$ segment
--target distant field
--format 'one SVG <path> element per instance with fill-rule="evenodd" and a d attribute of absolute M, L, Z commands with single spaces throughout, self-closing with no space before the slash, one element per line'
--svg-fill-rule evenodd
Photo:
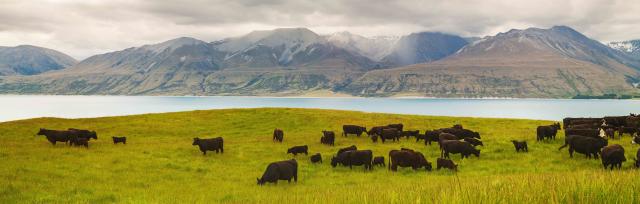
<path fill-rule="evenodd" d="M 589 160 L 579 153 L 571 159 L 566 151 L 557 151 L 564 139 L 562 133 L 554 142 L 535 142 L 535 126 L 550 124 L 550 121 L 420 116 L 309 109 L 260 108 L 200 111 L 86 119 L 66 119 L 46 118 L 0 123 L 0 203 L 219 203 L 417 203 L 640 203 L 640 172 L 632 167 L 632 161 L 639 146 L 630 145 L 630 136 L 609 142 L 622 144 L 626 150 L 627 161 L 621 170 L 603 170 L 600 160 Z M 445 170 L 435 171 L 435 160 L 440 155 L 437 144 L 427 146 L 412 139 L 386 143 L 373 143 L 365 136 L 359 138 L 338 136 L 335 148 L 319 144 L 320 130 L 333 130 L 340 134 L 343 123 L 370 126 L 402 122 L 406 129 L 424 130 L 451 126 L 456 123 L 480 132 L 484 143 L 480 157 L 461 160 L 459 155 L 451 155 L 460 168 L 458 174 Z M 331 168 L 329 160 L 339 148 L 353 144 L 360 149 L 372 149 L 375 156 L 386 156 L 390 150 L 406 147 L 421 151 L 434 166 L 434 171 L 414 171 L 409 168 L 393 172 L 379 167 L 366 173 L 360 165 L 351 170 L 347 167 Z M 280 182 L 276 185 L 257 186 L 255 178 L 261 176 L 269 162 L 293 158 L 285 153 L 289 147 L 304 144 L 310 145 L 310 153 L 321 152 L 325 163 L 312 165 L 304 155 L 295 156 L 299 163 L 299 181 L 295 183 Z M 54 129 L 79 128 L 97 130 L 99 139 L 90 143 L 90 148 L 70 147 L 60 144 L 53 146 L 42 136 L 34 136 L 40 127 Z M 225 153 L 203 155 L 196 146 L 191 145 L 193 137 L 205 137 L 223 136 L 225 141 Z M 529 143 L 529 153 L 515 153 L 511 139 L 526 139 Z M 286 131 L 283 144 L 271 142 L 271 132 L 277 127 Z M 111 136 L 127 136 L 128 140 L 126 145 L 112 143 Z"/>

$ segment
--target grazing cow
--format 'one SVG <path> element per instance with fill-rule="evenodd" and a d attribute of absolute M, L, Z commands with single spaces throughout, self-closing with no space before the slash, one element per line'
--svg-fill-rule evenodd
<path fill-rule="evenodd" d="M 624 133 L 629 133 L 627 134 L 633 135 L 638 132 L 638 128 L 630 127 L 619 127 L 618 131 L 619 135 L 619 137 L 622 137 Z"/>
<path fill-rule="evenodd" d="M 528 152 L 528 148 L 527 143 L 526 141 L 522 141 L 512 140 L 512 144 L 513 143 L 516 150 L 516 152 L 521 152 L 519 151 Z"/>
<path fill-rule="evenodd" d="M 195 137 L 197 138 L 193 138 L 193 142 L 192 145 L 198 145 L 201 152 L 203 152 L 203 155 L 206 155 L 206 151 L 214 151 L 217 153 L 222 153 L 224 152 L 223 147 L 223 138 L 221 137 L 212 138 L 206 139 L 202 139 Z"/>
<path fill-rule="evenodd" d="M 545 139 L 554 139 L 554 141 L 557 134 L 557 130 L 559 129 L 559 123 L 556 123 L 556 124 L 544 126 L 538 126 L 536 130 L 537 137 L 537 141 L 541 141 Z"/>
<path fill-rule="evenodd" d="M 446 168 L 455 171 L 457 171 L 457 166 L 459 165 L 455 164 L 452 160 L 449 159 L 439 158 L 437 160 L 437 170 L 439 170 L 442 168 Z"/>
<path fill-rule="evenodd" d="M 344 166 L 349 166 L 352 170 L 352 166 L 357 166 L 364 165 L 365 170 L 372 170 L 372 162 L 373 154 L 371 150 L 352 150 L 343 152 L 332 158 L 331 163 L 332 167 L 336 167 L 338 163 Z"/>
<path fill-rule="evenodd" d="M 456 124 L 452 126 L 454 127 L 452 128 L 459 129 L 464 129 L 462 125 L 460 124 Z"/>
<path fill-rule="evenodd" d="M 86 146 L 84 147 L 88 148 L 88 143 L 89 139 L 88 138 L 78 137 L 74 137 L 69 141 L 70 143 L 70 145 L 81 146 Z"/>
<path fill-rule="evenodd" d="M 441 157 L 445 158 L 449 158 L 449 153 L 455 154 L 460 153 L 463 159 L 464 158 L 469 157 L 469 155 L 473 154 L 477 157 L 479 158 L 480 154 L 480 150 L 475 149 L 470 143 L 464 141 L 454 140 L 447 140 L 442 142 L 441 146 L 442 145 L 441 149 L 442 155 Z"/>
<path fill-rule="evenodd" d="M 598 156 L 600 149 L 608 145 L 608 141 L 604 138 L 598 137 L 589 137 L 578 135 L 570 135 L 565 137 L 565 144 L 558 149 L 560 150 L 569 145 L 569 151 L 570 157 L 573 157 L 573 151 L 580 153 L 585 154 L 587 158 L 592 158 L 591 156 L 593 155 L 595 159 L 598 159 Z"/>
<path fill-rule="evenodd" d="M 283 137 L 284 135 L 283 130 L 279 129 L 275 128 L 277 129 L 274 129 L 273 136 L 273 141 L 283 142 L 281 141 L 283 141 Z"/>
<path fill-rule="evenodd" d="M 383 129 L 388 128 L 385 126 L 374 126 L 376 127 L 372 127 L 367 133 L 369 135 L 376 135 L 380 136 L 382 133 Z"/>
<path fill-rule="evenodd" d="M 397 166 L 404 167 L 412 167 L 413 171 L 423 167 L 425 168 L 425 170 L 431 171 L 432 167 L 431 163 L 427 161 L 423 154 L 419 152 L 416 152 L 412 150 L 391 150 L 389 153 L 389 164 L 388 168 L 393 171 L 397 171 Z"/>
<path fill-rule="evenodd" d="M 448 133 L 441 133 L 438 137 L 438 143 L 440 147 L 441 150 L 442 148 L 442 143 L 443 141 L 452 140 L 458 140 L 460 139 L 456 136 Z"/>
<path fill-rule="evenodd" d="M 639 148 L 636 154 L 636 158 L 634 160 L 634 165 L 636 168 L 640 168 L 640 150 Z"/>
<path fill-rule="evenodd" d="M 412 131 L 403 131 L 401 132 L 401 136 L 403 136 L 407 138 L 408 140 L 411 137 L 415 137 L 417 138 L 419 134 L 419 130 L 416 130 Z"/>
<path fill-rule="evenodd" d="M 44 135 L 51 144 L 55 146 L 56 142 L 63 142 L 67 143 L 68 142 L 70 138 L 70 135 L 69 131 L 57 130 L 50 130 L 42 128 L 40 128 L 39 133 L 38 131 L 37 135 Z"/>
<path fill-rule="evenodd" d="M 70 128 L 68 129 L 73 136 L 75 136 L 88 139 L 93 139 L 97 140 L 98 139 L 97 134 L 95 131 L 86 130 L 80 129 Z"/>
<path fill-rule="evenodd" d="M 359 126 L 355 125 L 343 125 L 343 136 L 345 136 L 345 137 L 349 134 L 354 134 L 358 136 L 359 137 L 363 134 L 361 133 L 367 132 L 366 127 Z"/>
<path fill-rule="evenodd" d="M 398 130 L 394 128 L 390 128 L 386 129 L 383 129 L 381 136 L 380 134 L 380 138 L 384 144 L 385 140 L 391 140 L 395 141 L 399 140 L 401 132 L 401 131 Z"/>
<path fill-rule="evenodd" d="M 384 157 L 382 156 L 376 156 L 378 157 L 374 157 L 373 160 L 372 165 L 385 166 Z"/>
<path fill-rule="evenodd" d="M 640 144 L 640 135 L 636 134 L 635 134 L 632 139 L 631 143 L 634 144 Z"/>
<path fill-rule="evenodd" d="M 615 133 L 614 129 L 610 128 L 607 128 L 605 131 L 605 135 L 609 138 L 611 139 L 615 139 Z"/>
<path fill-rule="evenodd" d="M 335 133 L 332 131 L 324 131 L 324 130 L 322 131 L 323 135 L 321 138 L 321 144 L 325 144 L 333 146 L 334 145 L 335 137 Z"/>
<path fill-rule="evenodd" d="M 357 147 L 354 145 L 351 146 L 339 149 L 336 155 L 338 155 L 342 153 L 343 152 L 357 150 Z"/>
<path fill-rule="evenodd" d="M 425 140 L 425 145 L 431 145 L 432 142 L 438 142 L 439 140 L 439 136 L 442 132 L 438 130 L 428 130 L 424 132 L 426 133 L 425 134 L 423 139 Z M 418 142 L 418 139 L 417 140 Z"/>
<path fill-rule="evenodd" d="M 622 165 L 622 163 L 626 161 L 626 158 L 624 154 L 624 149 L 621 145 L 617 144 L 613 144 L 602 148 L 601 153 L 600 152 L 601 155 L 602 163 L 605 170 L 609 165 L 611 170 L 612 169 L 616 166 L 620 169 Z"/>
<path fill-rule="evenodd" d="M 395 129 L 399 131 L 403 131 L 403 124 L 399 123 L 401 124 L 390 124 L 385 127 L 390 128 L 391 128 Z"/>
<path fill-rule="evenodd" d="M 303 154 L 308 155 L 308 146 L 306 145 L 302 145 L 304 146 L 296 146 L 292 147 L 287 150 L 287 154 L 293 154 L 295 157 L 298 154 L 305 153 Z"/>
<path fill-rule="evenodd" d="M 113 141 L 114 144 L 121 143 L 126 144 L 126 137 L 112 137 Z"/>
<path fill-rule="evenodd" d="M 317 153 L 315 154 L 310 157 L 310 161 L 313 163 L 322 163 L 322 158 L 320 153 Z"/>
<path fill-rule="evenodd" d="M 267 182 L 278 184 L 277 183 L 278 180 L 287 180 L 290 184 L 292 177 L 296 183 L 298 178 L 297 172 L 298 174 L 298 165 L 296 159 L 288 160 L 270 163 L 261 178 L 257 178 L 257 185 L 263 185 Z"/>
<path fill-rule="evenodd" d="M 378 137 L 378 135 L 371 135 L 370 137 L 373 143 L 377 143 Z"/>
<path fill-rule="evenodd" d="M 578 129 L 568 128 L 570 129 L 565 129 L 565 136 L 570 135 L 578 135 L 588 137 L 599 137 L 600 133 L 599 129 Z"/>
<path fill-rule="evenodd" d="M 473 138 L 481 139 L 480 134 L 477 132 L 472 131 L 467 129 L 449 128 L 441 128 L 440 131 L 454 135 L 461 139 L 464 138 L 470 137 Z"/>
<path fill-rule="evenodd" d="M 482 141 L 479 140 L 475 138 L 464 138 L 463 140 L 467 142 L 468 142 L 474 146 L 479 146 L 477 145 L 483 146 L 483 145 Z"/>

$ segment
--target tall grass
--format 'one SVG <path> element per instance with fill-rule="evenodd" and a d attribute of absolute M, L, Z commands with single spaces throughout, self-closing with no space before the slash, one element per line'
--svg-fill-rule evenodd
<path fill-rule="evenodd" d="M 0 203 L 257 203 L 513 203 L 639 203 L 640 175 L 630 162 L 625 163 L 622 170 L 603 170 L 599 160 L 589 160 L 579 154 L 570 159 L 566 151 L 557 151 L 564 137 L 548 142 L 535 142 L 535 127 L 551 121 L 419 116 L 308 109 L 262 108 L 201 111 L 71 120 L 66 119 L 44 118 L 0 123 Z M 459 155 L 452 155 L 452 159 L 459 165 L 459 172 L 441 171 L 414 171 L 409 168 L 393 172 L 379 167 L 368 173 L 362 166 L 351 169 L 343 167 L 331 168 L 329 160 L 338 148 L 354 144 L 360 149 L 372 149 L 375 155 L 387 156 L 389 150 L 407 147 L 423 152 L 434 165 L 439 153 L 437 145 L 427 146 L 412 139 L 386 143 L 373 143 L 365 136 L 359 138 L 338 136 L 335 148 L 319 144 L 320 130 L 334 130 L 340 133 L 342 124 L 357 124 L 370 126 L 403 122 L 407 129 L 430 129 L 450 126 L 456 123 L 480 132 L 485 146 L 481 148 L 481 157 L 461 160 Z M 295 157 L 285 153 L 288 147 L 305 144 L 310 145 L 310 153 L 320 152 L 323 156 L 324 164 L 311 164 L 306 155 L 295 156 L 299 163 L 299 181 L 295 183 L 280 182 L 276 185 L 257 186 L 255 178 L 260 176 L 268 163 Z M 34 136 L 39 127 L 55 129 L 82 128 L 97 130 L 100 139 L 92 142 L 89 149 L 49 144 L 43 136 Z M 222 136 L 225 140 L 225 154 L 208 153 L 205 157 L 191 143 L 193 137 L 209 137 Z M 515 153 L 511 139 L 527 139 L 529 144 L 530 153 Z M 610 142 L 622 144 L 630 161 L 638 148 L 631 145 L 628 137 Z M 284 143 L 271 142 L 271 132 L 277 127 L 285 131 Z M 128 136 L 127 145 L 112 143 L 110 136 Z"/>

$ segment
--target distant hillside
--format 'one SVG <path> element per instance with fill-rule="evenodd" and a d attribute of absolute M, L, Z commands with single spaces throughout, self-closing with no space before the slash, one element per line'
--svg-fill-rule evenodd
<path fill-rule="evenodd" d="M 640 59 L 640 39 L 636 40 L 634 40 L 618 42 L 612 42 L 608 43 L 609 46 L 617 50 L 621 51 L 630 55 L 637 59 Z"/>
<path fill-rule="evenodd" d="M 14 47 L 0 47 L 0 76 L 21 75 L 30 75 L 39 74 L 48 71 L 62 69 L 73 65 L 78 61 L 67 55 L 57 51 L 45 48 L 28 45 L 21 45 Z"/>
<path fill-rule="evenodd" d="M 0 93 L 23 94 L 100 94 L 123 95 L 267 95 L 274 96 L 328 94 L 363 96 L 406 96 L 487 97 L 553 97 L 568 98 L 578 95 L 629 94 L 638 95 L 640 89 L 633 87 L 640 83 L 640 60 L 627 53 L 610 47 L 589 38 L 566 26 L 558 26 L 548 29 L 531 28 L 523 30 L 514 30 L 483 38 L 464 38 L 453 35 L 434 32 L 415 33 L 401 37 L 365 37 L 345 32 L 328 35 L 319 35 L 306 28 L 285 28 L 251 32 L 246 35 L 213 42 L 206 42 L 193 38 L 183 37 L 156 44 L 146 45 L 93 56 L 63 70 L 30 76 L 10 76 L 0 77 Z"/>

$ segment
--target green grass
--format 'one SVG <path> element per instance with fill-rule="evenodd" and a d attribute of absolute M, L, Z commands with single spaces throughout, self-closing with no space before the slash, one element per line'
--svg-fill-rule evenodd
<path fill-rule="evenodd" d="M 555 142 L 535 142 L 535 127 L 551 121 L 418 116 L 307 109 L 266 109 L 238 109 L 186 112 L 86 119 L 67 119 L 45 118 L 0 123 L 0 203 L 219 203 L 421 203 L 640 203 L 640 173 L 627 161 L 621 170 L 603 170 L 599 160 L 589 160 L 580 154 L 570 159 L 566 150 L 557 151 L 564 138 L 561 134 Z M 340 134 L 342 124 L 357 124 L 370 126 L 403 122 L 407 129 L 428 129 L 448 127 L 456 123 L 480 132 L 485 146 L 481 148 L 481 157 L 461 160 L 459 155 L 451 155 L 459 167 L 459 172 L 441 171 L 414 171 L 408 168 L 393 172 L 378 167 L 371 172 L 365 172 L 361 166 L 350 169 L 344 167 L 332 168 L 329 164 L 330 158 L 338 148 L 354 144 L 360 149 L 371 149 L 377 155 L 387 156 L 389 150 L 407 147 L 421 151 L 433 165 L 439 154 L 437 144 L 427 146 L 412 139 L 394 143 L 374 144 L 366 137 L 337 137 L 336 146 L 332 147 L 319 144 L 320 130 L 333 130 Z M 310 153 L 321 152 L 325 163 L 316 165 L 310 163 L 307 156 L 298 155 L 299 169 L 299 181 L 295 183 L 280 182 L 276 185 L 256 186 L 256 177 L 261 176 L 268 163 L 293 158 L 285 153 L 288 147 L 305 144 L 310 145 Z M 98 132 L 99 140 L 90 142 L 90 149 L 49 144 L 43 136 L 34 136 L 40 127 L 55 129 L 77 128 L 92 129 Z M 225 140 L 225 153 L 202 155 L 196 146 L 191 145 L 193 137 L 209 137 L 222 136 Z M 511 139 L 526 139 L 529 143 L 530 153 L 515 153 Z M 628 160 L 634 158 L 637 147 L 631 145 L 628 137 L 610 142 L 625 146 Z M 283 144 L 271 142 L 271 132 L 276 127 L 286 131 Z M 113 145 L 110 136 L 128 136 L 128 145 Z"/>

